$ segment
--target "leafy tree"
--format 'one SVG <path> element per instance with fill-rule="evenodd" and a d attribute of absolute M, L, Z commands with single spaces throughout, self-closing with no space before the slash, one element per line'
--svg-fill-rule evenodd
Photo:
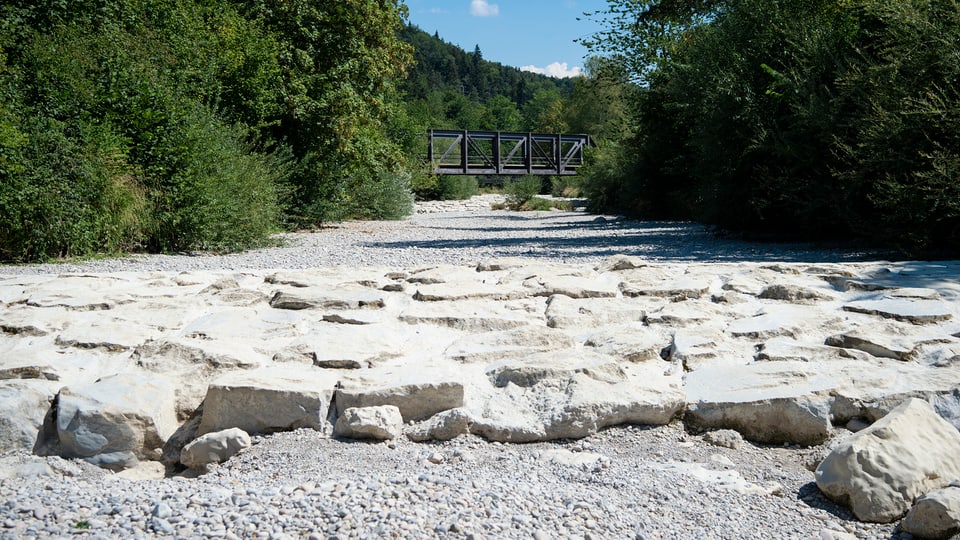
<path fill-rule="evenodd" d="M 523 110 L 525 128 L 529 131 L 548 133 L 565 133 L 569 128 L 566 118 L 566 104 L 561 95 L 555 89 L 543 88 L 536 91 Z"/>
<path fill-rule="evenodd" d="M 956 86 L 943 83 L 957 78 L 956 44 L 960 25 L 955 4 L 946 0 L 860 0 L 853 2 L 833 0 L 611 1 L 607 30 L 588 44 L 614 68 L 611 80 L 630 80 L 641 84 L 632 100 L 632 129 L 619 140 L 624 152 L 604 152 L 593 166 L 593 193 L 611 207 L 705 220 L 733 229 L 801 238 L 861 238 L 895 247 L 906 253 L 958 252 L 958 216 L 956 120 L 959 111 Z M 630 155 L 635 166 L 623 168 L 602 162 Z"/>
<path fill-rule="evenodd" d="M 521 127 L 523 119 L 515 103 L 506 96 L 500 95 L 492 98 L 486 102 L 485 110 L 485 114 L 480 123 L 488 129 L 503 131 L 518 131 Z"/>
<path fill-rule="evenodd" d="M 395 136 L 409 120 L 402 113 L 394 81 L 403 76 L 411 58 L 410 49 L 397 38 L 406 10 L 398 1 L 348 0 L 337 2 L 254 0 L 37 0 L 13 0 L 0 5 L 0 118 L 0 259 L 24 260 L 122 250 L 236 249 L 261 244 L 284 223 L 304 224 L 355 216 L 390 218 L 409 210 L 410 192 L 404 138 Z"/>
<path fill-rule="evenodd" d="M 411 49 L 397 38 L 406 9 L 394 1 L 348 0 L 333 2 L 315 2 L 308 0 L 250 0 L 242 6 L 248 18 L 261 21 L 282 45 L 279 56 L 284 82 L 283 88 L 284 112 L 275 122 L 274 137 L 289 143 L 300 163 L 292 177 L 297 189 L 294 195 L 293 220 L 302 224 L 338 219 L 357 214 L 376 213 L 375 209 L 366 207 L 372 199 L 354 196 L 365 189 L 364 182 L 385 173 L 398 174 L 404 161 L 398 147 L 385 134 L 397 100 L 394 81 L 403 76 L 411 57 Z"/>

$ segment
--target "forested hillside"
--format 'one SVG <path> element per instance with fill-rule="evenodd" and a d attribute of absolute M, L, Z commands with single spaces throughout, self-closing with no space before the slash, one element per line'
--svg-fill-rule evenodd
<path fill-rule="evenodd" d="M 412 113 L 433 122 L 432 127 L 491 130 L 560 132 L 568 129 L 564 115 L 564 105 L 574 91 L 574 79 L 559 79 L 522 71 L 516 68 L 484 60 L 479 46 L 468 52 L 412 25 L 407 25 L 401 32 L 401 39 L 412 46 L 415 60 L 401 88 Z"/>
<path fill-rule="evenodd" d="M 697 219 L 732 230 L 773 238 L 857 240 L 877 246 L 891 247 L 908 256 L 960 256 L 960 8 L 953 0 L 659 0 L 610 0 L 611 10 L 597 15 L 608 27 L 587 45 L 613 69 L 600 77 L 635 85 L 637 92 L 627 108 L 630 135 L 602 148 L 586 182 L 595 207 L 644 217 Z"/>

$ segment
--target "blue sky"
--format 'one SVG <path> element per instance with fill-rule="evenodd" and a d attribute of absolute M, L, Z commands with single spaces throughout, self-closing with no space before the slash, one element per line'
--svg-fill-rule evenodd
<path fill-rule="evenodd" d="M 406 0 L 410 22 L 428 33 L 438 32 L 441 38 L 471 52 L 478 44 L 485 59 L 530 71 L 535 71 L 555 76 L 575 76 L 582 68 L 586 49 L 572 40 L 590 35 L 599 29 L 598 25 L 582 16 L 583 12 L 603 10 L 608 6 L 606 0 Z"/>

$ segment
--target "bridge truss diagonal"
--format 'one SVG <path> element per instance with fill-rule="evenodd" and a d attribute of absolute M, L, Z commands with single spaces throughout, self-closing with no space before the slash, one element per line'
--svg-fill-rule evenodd
<path fill-rule="evenodd" d="M 590 136 L 582 134 L 571 135 L 489 131 L 451 130 L 432 129 L 427 131 L 428 141 L 427 157 L 434 173 L 446 175 L 548 175 L 567 176 L 576 175 L 579 168 L 584 162 L 584 149 L 592 144 Z"/>

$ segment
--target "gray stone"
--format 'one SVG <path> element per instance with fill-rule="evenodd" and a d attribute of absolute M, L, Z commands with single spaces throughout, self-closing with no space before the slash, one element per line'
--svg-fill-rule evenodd
<path fill-rule="evenodd" d="M 0 453 L 15 450 L 33 451 L 55 390 L 47 384 L 36 381 L 14 381 L 0 381 Z"/>
<path fill-rule="evenodd" d="M 738 449 L 743 442 L 743 438 L 740 433 L 734 430 L 726 429 L 722 429 L 706 432 L 703 436 L 704 441 L 717 446 L 733 449 Z"/>
<path fill-rule="evenodd" d="M 460 382 L 428 382 L 389 387 L 374 387 L 344 388 L 336 390 L 336 403 L 338 416 L 342 416 L 348 408 L 372 407 L 384 405 L 392 405 L 398 408 L 404 421 L 415 421 L 425 419 L 439 412 L 463 406 L 464 401 L 464 387 Z"/>
<path fill-rule="evenodd" d="M 106 377 L 92 384 L 61 389 L 57 399 L 56 433 L 58 453 L 65 457 L 89 458 L 107 464 L 125 467 L 139 459 L 158 459 L 160 451 L 166 439 L 176 428 L 175 402 L 173 386 L 165 380 L 144 374 L 125 373 Z"/>
<path fill-rule="evenodd" d="M 223 463 L 242 450 L 251 446 L 250 436 L 244 431 L 238 428 L 230 428 L 223 430 L 204 434 L 183 447 L 180 453 L 180 461 L 186 467 L 197 470 L 205 470 L 209 465 Z"/>
<path fill-rule="evenodd" d="M 960 477 L 960 432 L 937 415 L 929 404 L 919 399 L 910 399 L 867 428 L 849 436 L 830 452 L 815 472 L 817 485 L 827 496 L 841 504 L 848 505 L 860 520 L 883 523 L 894 521 L 905 515 L 915 499 L 925 493 L 945 486 Z"/>
<path fill-rule="evenodd" d="M 345 438 L 387 440 L 396 439 L 402 434 L 403 420 L 399 408 L 392 405 L 370 407 L 348 408 L 338 417 L 334 430 L 334 435 Z"/>
<path fill-rule="evenodd" d="M 415 441 L 425 441 L 429 440 L 446 441 L 469 433 L 474 419 L 467 410 L 460 408 L 440 412 L 414 427 L 408 434 L 408 438 Z"/>
<path fill-rule="evenodd" d="M 932 539 L 948 539 L 960 532 L 960 487 L 947 487 L 926 493 L 917 499 L 901 523 L 901 529 L 917 537 Z"/>

